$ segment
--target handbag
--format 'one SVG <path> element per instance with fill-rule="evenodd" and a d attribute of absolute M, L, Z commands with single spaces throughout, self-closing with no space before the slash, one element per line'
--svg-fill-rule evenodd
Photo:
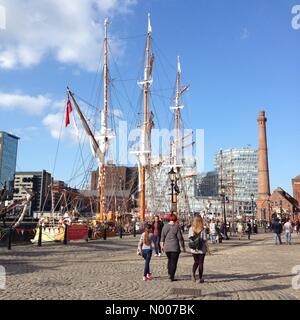
<path fill-rule="evenodd" d="M 195 235 L 189 238 L 189 242 L 188 245 L 190 249 L 195 250 L 199 250 L 202 246 L 203 239 L 202 238 L 201 233 L 197 234 L 199 235 Z"/>

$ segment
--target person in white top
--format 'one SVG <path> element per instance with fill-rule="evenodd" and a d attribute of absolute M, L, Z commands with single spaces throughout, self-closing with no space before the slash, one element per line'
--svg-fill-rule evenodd
<path fill-rule="evenodd" d="M 144 230 L 140 238 L 137 251 L 138 255 L 140 255 L 144 258 L 145 262 L 144 272 L 143 281 L 152 280 L 152 274 L 150 271 L 150 263 L 152 255 L 152 251 L 154 244 L 153 237 L 152 228 L 151 224 L 146 223 Z"/>
<path fill-rule="evenodd" d="M 209 226 L 209 230 L 211 243 L 216 243 L 216 235 L 217 237 L 216 225 L 214 221 L 215 220 L 212 220 Z"/>
<path fill-rule="evenodd" d="M 289 219 L 288 219 L 286 223 L 284 224 L 283 228 L 285 232 L 286 242 L 287 245 L 291 245 L 291 235 L 293 231 L 293 228 L 291 223 Z"/>
<path fill-rule="evenodd" d="M 243 235 L 243 224 L 239 221 L 237 224 L 237 231 L 239 239 L 240 241 Z"/>

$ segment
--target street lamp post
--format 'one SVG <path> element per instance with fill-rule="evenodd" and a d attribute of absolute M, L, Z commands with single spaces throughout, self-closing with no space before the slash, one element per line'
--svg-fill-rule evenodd
<path fill-rule="evenodd" d="M 221 193 L 220 195 L 222 199 L 223 209 L 223 216 L 225 228 L 224 229 L 225 237 L 227 241 L 228 238 L 227 231 L 227 227 L 226 210 L 226 198 L 225 189 L 223 185 L 221 188 Z"/>
<path fill-rule="evenodd" d="M 251 210 L 253 221 L 255 220 L 254 207 L 254 197 L 255 197 L 253 193 L 251 195 Z"/>
<path fill-rule="evenodd" d="M 175 173 L 173 166 L 171 170 L 168 174 L 171 182 L 171 213 L 177 213 L 177 199 L 178 187 L 176 183 L 176 171 Z"/>
<path fill-rule="evenodd" d="M 121 240 L 123 236 L 122 218 L 122 217 L 120 213 L 120 211 L 118 216 L 119 222 L 119 236 Z"/>

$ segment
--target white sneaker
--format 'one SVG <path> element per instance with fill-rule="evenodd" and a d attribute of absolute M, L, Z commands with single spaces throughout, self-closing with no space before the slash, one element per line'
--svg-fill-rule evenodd
<path fill-rule="evenodd" d="M 161 253 L 159 253 L 158 256 L 161 257 Z"/>
<path fill-rule="evenodd" d="M 157 254 L 153 255 L 156 257 L 159 255 Z"/>

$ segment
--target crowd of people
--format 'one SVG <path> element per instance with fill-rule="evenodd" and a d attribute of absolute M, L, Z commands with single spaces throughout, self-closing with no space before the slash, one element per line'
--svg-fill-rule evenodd
<path fill-rule="evenodd" d="M 175 214 L 171 213 L 165 222 L 161 221 L 158 215 L 156 215 L 153 222 L 146 222 L 144 229 L 139 241 L 138 246 L 137 253 L 143 257 L 145 262 L 143 281 L 152 280 L 152 274 L 150 270 L 150 265 L 153 249 L 156 257 L 161 257 L 164 253 L 167 257 L 167 268 L 170 281 L 176 281 L 175 275 L 179 258 L 181 251 L 186 252 L 185 243 L 183 233 L 188 230 L 189 248 L 193 258 L 193 262 L 191 276 L 192 281 L 196 282 L 196 274 L 198 269 L 199 279 L 200 284 L 204 282 L 203 274 L 204 272 L 204 262 L 206 254 L 210 254 L 209 246 L 209 242 L 213 244 L 221 243 L 223 239 L 228 239 L 227 232 L 241 240 L 245 234 L 250 241 L 251 234 L 258 234 L 258 221 L 249 219 L 244 221 L 238 220 L 236 222 L 226 225 L 223 221 L 212 219 L 205 219 L 198 215 L 190 222 L 180 222 Z M 274 233 L 275 239 L 275 244 L 282 244 L 281 233 L 285 233 L 286 244 L 291 245 L 292 241 L 292 234 L 294 231 L 299 234 L 300 225 L 299 221 L 294 223 L 288 219 L 280 220 L 276 218 L 270 222 L 268 228 Z"/>
<path fill-rule="evenodd" d="M 152 276 L 150 269 L 150 263 L 152 255 L 152 247 L 156 248 L 155 249 L 155 255 L 160 256 L 165 253 L 168 259 L 168 263 L 167 267 L 170 280 L 172 281 L 176 281 L 175 276 L 178 261 L 181 250 L 185 252 L 186 251 L 185 246 L 182 230 L 177 217 L 175 214 L 170 214 L 168 221 L 169 222 L 164 224 L 160 220 L 158 216 L 155 217 L 155 220 L 152 224 L 148 223 L 145 226 L 144 231 L 141 236 L 138 246 L 138 254 L 142 255 L 145 261 L 145 265 L 143 279 L 144 281 L 151 280 Z"/>
<path fill-rule="evenodd" d="M 292 244 L 292 233 L 294 232 L 299 235 L 300 229 L 300 224 L 299 220 L 295 221 L 292 221 L 288 218 L 285 219 L 273 218 L 270 224 L 270 228 L 274 234 L 275 244 L 276 245 L 281 245 L 283 244 L 281 236 L 283 232 L 285 236 L 285 242 L 288 246 Z"/>
<path fill-rule="evenodd" d="M 170 281 L 178 281 L 175 277 L 179 258 L 181 251 L 186 252 L 186 249 L 183 235 L 184 229 L 182 225 L 175 214 L 170 214 L 168 218 L 168 222 L 164 223 L 156 216 L 153 223 L 146 223 L 144 230 L 140 238 L 138 245 L 137 253 L 143 257 L 145 261 L 143 280 L 146 281 L 152 279 L 152 274 L 150 270 L 150 264 L 152 256 L 153 247 L 155 251 L 155 256 L 159 257 L 164 253 L 167 257 L 167 268 Z M 194 260 L 192 271 L 192 280 L 196 282 L 196 273 L 198 269 L 200 283 L 204 283 L 203 275 L 205 254 L 209 252 L 207 231 L 203 220 L 201 216 L 196 216 L 189 228 L 189 238 L 197 237 L 194 240 L 194 246 L 190 246 L 190 251 Z"/>

